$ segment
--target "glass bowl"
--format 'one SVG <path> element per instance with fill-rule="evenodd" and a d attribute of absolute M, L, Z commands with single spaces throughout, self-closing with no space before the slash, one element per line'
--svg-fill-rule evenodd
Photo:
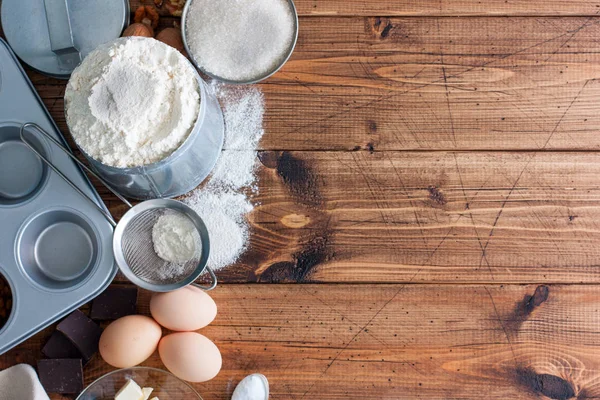
<path fill-rule="evenodd" d="M 126 383 L 129 379 L 133 379 L 140 387 L 152 387 L 154 390 L 149 398 L 157 397 L 161 400 L 202 400 L 202 397 L 187 383 L 183 381 L 166 371 L 154 368 L 146 367 L 135 367 L 133 368 L 116 370 L 105 375 L 99 378 L 87 387 L 77 398 L 77 400 L 114 400 L 115 395 Z"/>

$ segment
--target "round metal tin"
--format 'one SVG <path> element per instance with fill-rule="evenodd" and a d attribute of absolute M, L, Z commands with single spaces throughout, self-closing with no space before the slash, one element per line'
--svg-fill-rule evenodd
<path fill-rule="evenodd" d="M 129 20 L 129 2 L 124 0 L 3 0 L 0 13 L 3 29 L 8 42 L 13 50 L 21 60 L 41 73 L 57 78 L 67 79 L 73 70 L 85 56 L 99 45 L 119 37 Z"/>
<path fill-rule="evenodd" d="M 275 74 L 278 70 L 282 68 L 291 56 L 297 43 L 299 27 L 299 23 L 297 11 L 293 0 L 287 0 L 293 16 L 294 22 L 294 36 L 289 48 L 279 64 L 262 76 L 257 76 L 247 80 L 230 80 L 211 73 L 202 68 L 197 61 L 196 57 L 189 47 L 187 38 L 186 27 L 187 16 L 191 4 L 193 0 L 188 0 L 185 5 L 182 14 L 182 20 L 181 24 L 182 36 L 184 47 L 192 62 L 197 69 L 204 74 L 212 78 L 228 84 L 252 84 L 257 83 L 270 77 Z"/>

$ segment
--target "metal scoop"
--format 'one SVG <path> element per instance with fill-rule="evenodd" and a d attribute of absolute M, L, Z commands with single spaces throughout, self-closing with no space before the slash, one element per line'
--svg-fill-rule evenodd
<path fill-rule="evenodd" d="M 114 190 L 111 186 L 77 158 L 59 142 L 35 123 L 26 123 L 20 127 L 20 137 L 24 144 L 74 189 L 97 208 L 115 229 L 113 237 L 113 251 L 116 263 L 121 271 L 131 282 L 140 287 L 155 292 L 166 292 L 175 290 L 190 284 L 205 290 L 213 290 L 217 284 L 217 276 L 207 265 L 210 247 L 207 228 L 198 214 L 184 203 L 169 199 L 157 199 L 144 201 L 134 206 L 126 199 Z M 126 205 L 130 208 L 117 224 L 112 215 L 81 190 L 50 161 L 25 139 L 26 128 L 32 128 L 49 140 L 89 173 L 97 179 Z M 197 230 L 199 240 L 194 256 L 188 261 L 181 263 L 175 263 L 163 260 L 155 253 L 152 237 L 153 227 L 159 218 L 170 213 L 177 214 L 189 219 Z M 212 283 L 208 286 L 197 285 L 193 282 L 206 270 L 210 273 Z"/>

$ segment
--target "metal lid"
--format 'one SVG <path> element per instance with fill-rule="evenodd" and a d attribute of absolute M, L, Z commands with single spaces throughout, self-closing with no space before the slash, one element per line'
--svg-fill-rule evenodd
<path fill-rule="evenodd" d="M 48 75 L 59 78 L 68 78 L 73 70 L 87 54 L 101 44 L 118 38 L 128 23 L 129 15 L 129 3 L 125 0 L 3 0 L 0 13 L 3 30 L 10 45 L 19 58 L 33 68 Z"/>

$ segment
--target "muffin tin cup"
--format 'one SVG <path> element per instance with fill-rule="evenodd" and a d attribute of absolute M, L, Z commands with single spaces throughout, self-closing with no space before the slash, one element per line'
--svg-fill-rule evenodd
<path fill-rule="evenodd" d="M 36 155 L 20 140 L 19 133 L 19 126 L 15 123 L 4 123 L 0 125 L 0 172 L 0 205 L 7 206 L 16 206 L 34 198 L 43 188 L 48 176 L 48 169 Z M 41 138 L 36 138 L 32 145 L 44 156 L 48 157 L 48 146 Z"/>
<path fill-rule="evenodd" d="M 72 209 L 61 207 L 40 212 L 27 220 L 22 226 L 17 235 L 15 250 L 17 261 L 22 273 L 35 285 L 45 290 L 56 291 L 70 290 L 82 284 L 90 275 L 98 261 L 98 253 L 99 235 L 91 222 L 84 216 Z"/>
<path fill-rule="evenodd" d="M 0 39 L 0 169 L 0 260 L 0 272 L 6 279 L 12 292 L 12 309 L 9 318 L 0 331 L 0 355 L 93 298 L 108 286 L 117 272 L 112 251 L 112 227 L 97 208 L 78 194 L 20 140 L 20 129 L 26 122 L 34 122 L 50 133 L 52 138 L 66 144 L 27 77 L 5 42 Z M 105 209 L 97 193 L 83 173 L 67 155 L 53 149 L 45 138 L 30 134 L 28 140 L 38 152 L 58 167 L 84 192 Z"/>

